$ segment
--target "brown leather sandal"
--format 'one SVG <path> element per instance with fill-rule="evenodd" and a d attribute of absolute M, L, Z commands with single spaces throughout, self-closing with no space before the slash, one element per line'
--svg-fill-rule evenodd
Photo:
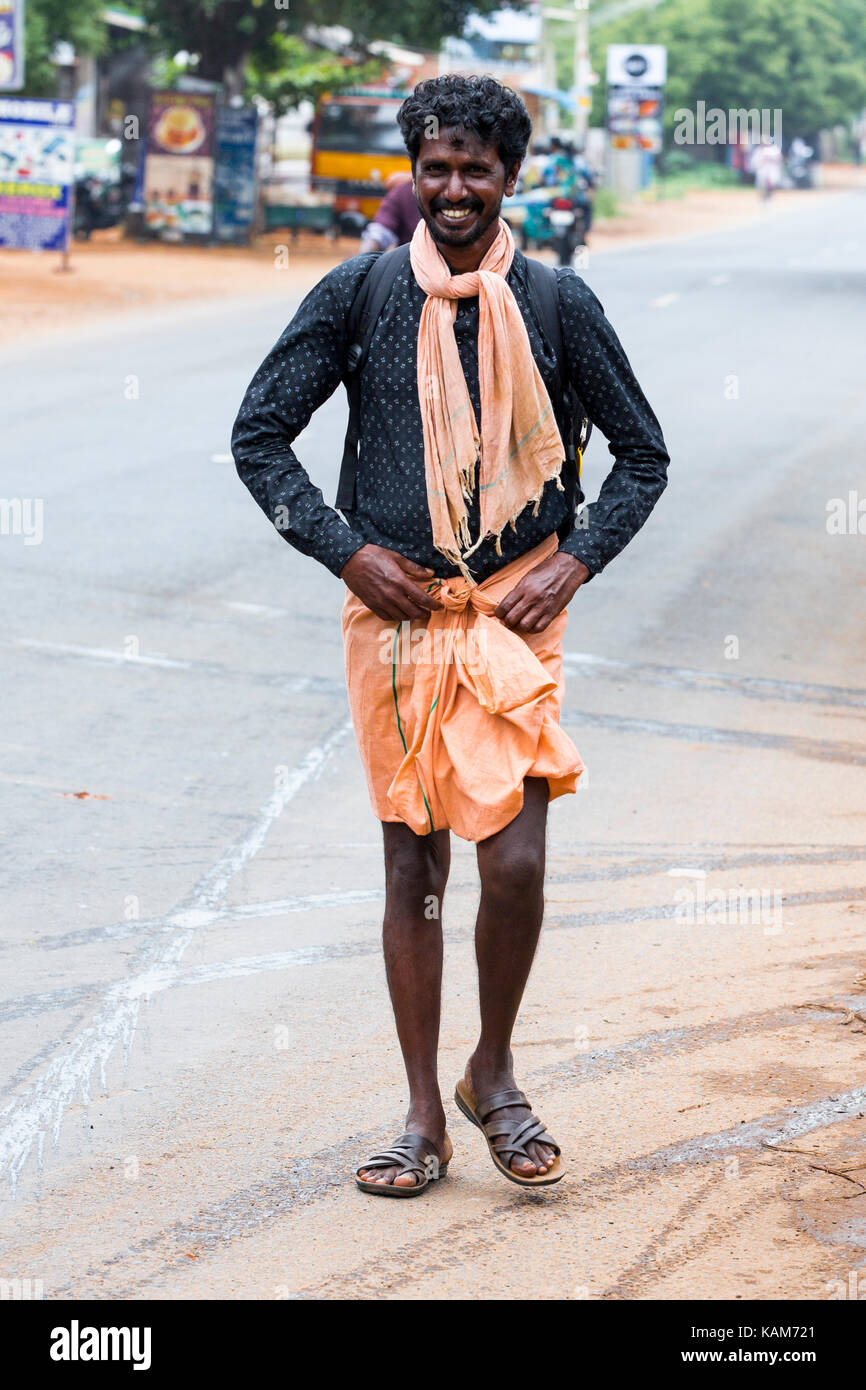
<path fill-rule="evenodd" d="M 531 1109 L 524 1093 L 517 1090 L 504 1090 L 478 1100 L 465 1080 L 461 1079 L 455 1088 L 455 1101 L 464 1116 L 484 1133 L 492 1159 L 498 1170 L 514 1184 L 529 1187 L 554 1184 L 564 1176 L 560 1147 L 546 1131 L 544 1123 L 533 1114 L 510 1121 L 507 1116 L 488 1121 L 487 1117 L 497 1110 L 521 1105 Z M 555 1156 L 547 1172 L 528 1178 L 513 1171 L 509 1165 L 515 1154 L 534 1163 L 527 1151 L 527 1145 L 532 1141 L 552 1147 Z"/>
<path fill-rule="evenodd" d="M 373 1156 L 355 1171 L 356 1185 L 363 1191 L 376 1195 L 396 1197 L 416 1197 L 425 1191 L 433 1181 L 446 1176 L 450 1158 L 444 1161 L 440 1159 L 436 1145 L 422 1136 L 407 1132 L 391 1148 Z M 360 1178 L 359 1174 L 364 1170 L 399 1168 L 398 1177 L 411 1173 L 417 1177 L 414 1186 L 378 1183 Z"/>

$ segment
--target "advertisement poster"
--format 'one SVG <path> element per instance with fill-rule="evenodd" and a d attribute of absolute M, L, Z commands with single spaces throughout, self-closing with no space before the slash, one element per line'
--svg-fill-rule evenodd
<path fill-rule="evenodd" d="M 20 90 L 24 85 L 24 0 L 0 0 L 0 91 L 11 91 Z"/>
<path fill-rule="evenodd" d="M 87 137 L 76 140 L 75 170 L 77 178 L 91 178 L 111 183 L 117 183 L 120 177 L 120 160 L 121 142 L 116 139 L 102 139 L 91 137 Z"/>
<path fill-rule="evenodd" d="M 61 250 L 67 245 L 75 153 L 74 131 L 75 109 L 73 103 L 0 97 L 0 248 Z"/>
<path fill-rule="evenodd" d="M 215 102 L 212 93 L 154 92 L 151 99 L 144 184 L 145 228 L 167 239 L 179 239 L 186 235 L 206 235 L 211 232 L 213 221 L 213 197 Z"/>
<path fill-rule="evenodd" d="M 214 202 L 214 228 L 216 239 L 223 241 L 246 241 L 249 236 L 255 212 L 256 192 L 256 151 L 257 113 L 254 107 L 227 107 L 219 110 L 216 127 Z"/>
<path fill-rule="evenodd" d="M 636 149 L 657 153 L 662 147 L 662 101 L 667 72 L 667 51 L 663 45 L 630 45 L 614 44 L 607 48 L 607 123 L 612 147 L 616 149 Z"/>

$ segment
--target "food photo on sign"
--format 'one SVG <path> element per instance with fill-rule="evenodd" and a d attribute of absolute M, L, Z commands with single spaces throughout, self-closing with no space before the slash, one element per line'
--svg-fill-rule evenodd
<path fill-rule="evenodd" d="M 215 101 L 209 93 L 153 92 L 151 102 L 144 184 L 145 228 L 162 239 L 181 239 L 186 236 L 208 236 L 213 226 L 213 198 Z"/>

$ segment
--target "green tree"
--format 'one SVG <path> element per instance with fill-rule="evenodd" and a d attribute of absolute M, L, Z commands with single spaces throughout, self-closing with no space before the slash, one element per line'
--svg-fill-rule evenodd
<path fill-rule="evenodd" d="M 596 70 L 604 73 L 607 45 L 613 42 L 666 44 L 668 51 L 668 77 L 665 95 L 665 129 L 674 126 L 676 109 L 693 109 L 700 99 L 711 109 L 782 109 L 785 138 L 830 126 L 848 118 L 866 99 L 866 21 L 862 0 L 750 0 L 747 5 L 740 0 L 671 0 L 650 11 L 638 12 L 591 31 L 591 50 Z M 603 80 L 596 89 L 592 117 L 595 124 L 604 122 L 606 92 Z"/>
<path fill-rule="evenodd" d="M 320 90 L 315 58 L 283 40 L 294 38 L 298 42 L 308 25 L 341 25 L 351 31 L 356 45 L 350 57 L 359 65 L 367 58 L 366 45 L 378 38 L 434 50 L 445 36 L 460 33 L 470 13 L 491 11 L 502 6 L 503 0 L 143 0 L 143 9 L 170 51 L 186 50 L 197 56 L 196 75 L 223 83 L 230 92 L 243 92 L 248 67 L 263 85 L 278 83 L 284 73 L 283 105 L 294 90 L 296 100 Z M 529 0 L 509 0 L 512 8 L 525 8 Z M 311 86 L 303 88 L 303 69 L 307 68 Z M 327 54 L 319 60 L 319 68 L 327 67 Z M 336 62 L 332 69 L 335 80 L 339 75 Z"/>
<path fill-rule="evenodd" d="M 33 97 L 54 96 L 57 88 L 57 70 L 52 60 L 55 45 L 60 41 L 72 44 L 78 56 L 101 54 L 107 45 L 107 29 L 102 16 L 105 5 L 104 0 L 77 0 L 71 5 L 68 0 L 28 0 L 25 22 L 25 86 L 22 94 Z"/>

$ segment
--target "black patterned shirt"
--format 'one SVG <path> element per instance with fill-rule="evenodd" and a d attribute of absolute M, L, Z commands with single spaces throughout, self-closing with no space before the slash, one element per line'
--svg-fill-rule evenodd
<path fill-rule="evenodd" d="M 340 383 L 345 372 L 347 315 L 374 257 L 365 254 L 346 261 L 326 275 L 308 295 L 251 382 L 235 422 L 232 445 L 238 473 L 260 506 L 291 545 L 320 561 L 337 576 L 356 549 L 369 542 L 393 549 L 445 578 L 458 572 L 434 547 L 426 491 L 422 421 L 417 385 L 417 336 L 425 296 L 406 259 L 378 321 L 361 378 L 360 437 L 355 509 L 344 517 L 324 500 L 293 451 L 292 443 Z M 558 271 L 563 338 L 569 373 L 588 416 L 608 440 L 614 463 L 596 500 L 587 504 L 561 548 L 584 562 L 593 575 L 601 571 L 640 529 L 666 485 L 667 453 L 661 429 L 634 376 L 624 352 L 595 295 L 572 270 Z M 536 515 L 531 503 L 501 535 L 501 556 L 490 538 L 470 556 L 470 570 L 477 582 L 533 547 L 563 524 L 569 511 L 564 494 L 553 479 L 545 485 Z M 529 296 L 525 258 L 517 250 L 507 278 L 527 326 L 532 351 L 552 400 L 557 392 L 557 366 L 535 319 Z M 459 299 L 454 332 L 476 418 L 481 421 L 477 344 L 478 298 Z M 468 506 L 471 537 L 479 535 L 478 488 Z"/>

